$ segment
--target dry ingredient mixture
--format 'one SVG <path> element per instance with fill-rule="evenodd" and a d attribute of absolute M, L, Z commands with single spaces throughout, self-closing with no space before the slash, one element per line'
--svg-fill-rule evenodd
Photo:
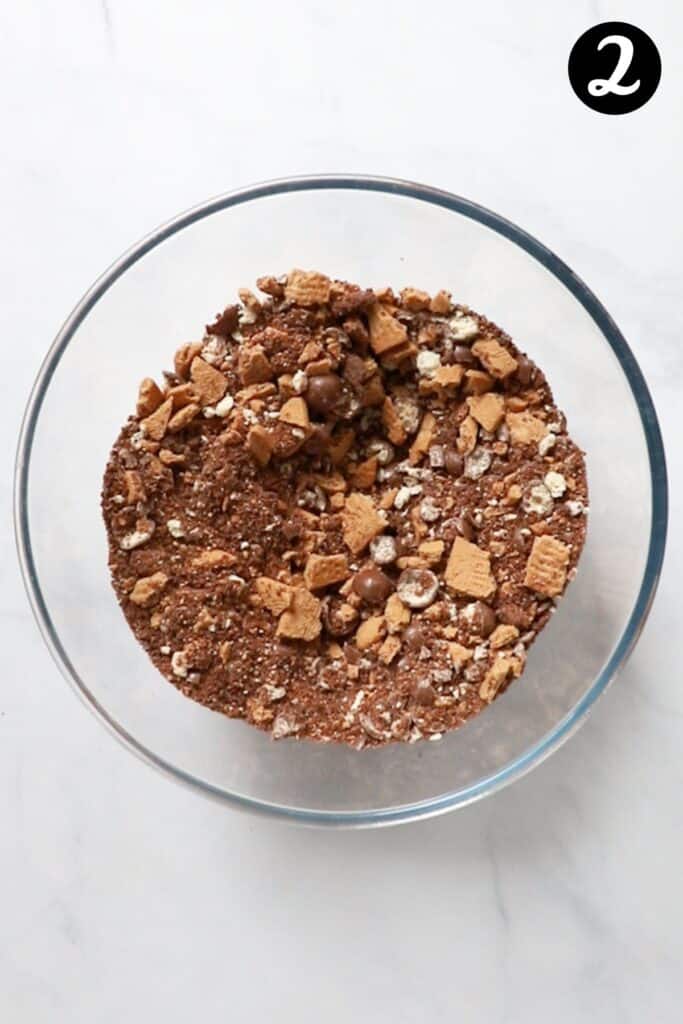
<path fill-rule="evenodd" d="M 260 298 L 247 289 L 208 326 L 203 340 L 181 346 L 161 386 L 147 378 L 140 385 L 137 408 L 114 445 L 105 473 L 102 504 L 108 536 L 113 585 L 129 625 L 158 668 L 182 693 L 225 715 L 245 718 L 277 739 L 287 736 L 347 743 L 359 748 L 397 741 L 435 740 L 481 710 L 523 672 L 527 652 L 575 571 L 586 533 L 587 492 L 585 466 L 542 373 L 496 325 L 441 292 L 431 296 L 415 288 L 375 291 L 296 269 L 284 277 L 258 279 Z"/>

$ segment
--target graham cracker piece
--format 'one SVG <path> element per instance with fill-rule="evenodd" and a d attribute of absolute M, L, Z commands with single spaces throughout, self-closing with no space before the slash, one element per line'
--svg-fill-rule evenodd
<path fill-rule="evenodd" d="M 181 408 L 170 418 L 167 428 L 168 433 L 176 433 L 183 429 L 197 416 L 200 411 L 200 406 L 194 402 Z"/>
<path fill-rule="evenodd" d="M 433 297 L 430 304 L 430 311 L 439 315 L 443 315 L 449 312 L 451 303 L 451 293 L 445 290 L 439 290 Z"/>
<path fill-rule="evenodd" d="M 568 546 L 551 535 L 545 534 L 535 538 L 529 558 L 527 562 L 524 580 L 524 585 L 542 595 L 549 597 L 557 596 L 563 592 L 566 581 L 570 550 Z"/>
<path fill-rule="evenodd" d="M 199 400 L 202 406 L 214 405 L 223 397 L 227 389 L 228 381 L 223 374 L 198 356 L 192 360 L 190 372 L 192 381 L 199 396 Z"/>
<path fill-rule="evenodd" d="M 351 483 L 354 488 L 362 490 L 370 488 L 374 484 L 377 474 L 379 463 L 376 455 L 371 457 L 358 464 L 351 475 Z"/>
<path fill-rule="evenodd" d="M 400 296 L 402 304 L 405 308 L 413 312 L 417 312 L 427 310 L 430 305 L 430 297 L 428 293 L 413 287 L 406 287 L 401 290 Z"/>
<path fill-rule="evenodd" d="M 449 651 L 453 665 L 457 672 L 473 657 L 473 651 L 454 641 L 449 643 Z"/>
<path fill-rule="evenodd" d="M 234 397 L 238 403 L 244 405 L 250 403 L 255 400 L 262 400 L 267 398 L 276 393 L 276 388 L 273 382 L 261 382 L 246 386 L 238 391 Z"/>
<path fill-rule="evenodd" d="M 304 571 L 304 582 L 309 590 L 321 589 L 330 585 L 341 582 L 347 578 L 349 574 L 347 557 L 343 554 L 325 556 L 323 555 L 311 554 L 308 559 Z"/>
<path fill-rule="evenodd" d="M 422 558 L 430 565 L 436 565 L 441 559 L 443 555 L 445 544 L 443 540 L 435 539 L 437 540 L 428 540 L 421 542 L 418 546 L 418 555 Z"/>
<path fill-rule="evenodd" d="M 392 444 L 401 445 L 406 441 L 407 435 L 405 429 L 392 400 L 387 396 L 384 400 L 382 407 L 382 420 L 389 440 Z"/>
<path fill-rule="evenodd" d="M 168 582 L 168 576 L 162 572 L 157 572 L 149 576 L 138 579 L 129 595 L 129 599 L 135 604 L 142 607 L 148 606 L 157 598 L 158 598 Z"/>
<path fill-rule="evenodd" d="M 313 474 L 314 481 L 328 494 L 345 493 L 347 485 L 345 478 L 337 471 L 333 471 L 327 474 Z"/>
<path fill-rule="evenodd" d="M 504 346 L 494 339 L 488 338 L 477 341 L 472 347 L 473 352 L 491 375 L 497 379 L 505 379 L 516 371 L 518 365 L 517 361 Z"/>
<path fill-rule="evenodd" d="M 397 320 L 387 308 L 379 303 L 375 303 L 371 308 L 368 315 L 371 347 L 376 354 L 381 355 L 406 346 L 408 337 L 406 327 Z"/>
<path fill-rule="evenodd" d="M 138 471 L 132 470 L 126 470 L 124 476 L 126 487 L 126 504 L 130 505 L 145 500 L 146 494 L 143 480 L 141 475 Z"/>
<path fill-rule="evenodd" d="M 490 375 L 482 371 L 473 369 L 465 371 L 465 379 L 464 390 L 466 395 L 480 395 L 492 390 L 494 386 L 494 380 Z"/>
<path fill-rule="evenodd" d="M 397 633 L 410 624 L 411 612 L 403 603 L 397 593 L 392 593 L 387 601 L 384 610 L 384 615 L 389 633 Z"/>
<path fill-rule="evenodd" d="M 342 514 L 343 528 L 343 539 L 353 554 L 358 554 L 368 545 L 371 540 L 385 529 L 386 524 L 384 519 L 377 511 L 371 497 L 355 492 L 347 496 Z"/>
<path fill-rule="evenodd" d="M 515 625 L 501 623 L 494 629 L 489 638 L 489 645 L 492 650 L 496 650 L 514 643 L 519 637 L 519 630 Z"/>
<path fill-rule="evenodd" d="M 471 416 L 467 416 L 462 422 L 460 426 L 456 445 L 459 452 L 465 455 L 470 454 L 476 446 L 478 434 L 478 425 L 475 419 Z"/>
<path fill-rule="evenodd" d="M 290 607 L 283 612 L 279 618 L 276 635 L 288 638 L 309 641 L 316 639 L 320 634 L 322 627 L 320 619 L 321 609 L 321 602 L 305 588 L 299 587 L 294 589 Z"/>
<path fill-rule="evenodd" d="M 436 430 L 436 420 L 434 416 L 431 412 L 426 412 L 423 416 L 416 436 L 409 450 L 409 460 L 411 464 L 415 465 L 420 462 L 431 446 Z"/>
<path fill-rule="evenodd" d="M 192 567 L 198 569 L 204 569 L 227 568 L 232 567 L 236 561 L 236 556 L 227 551 L 220 549 L 208 549 L 198 553 L 192 560 Z"/>
<path fill-rule="evenodd" d="M 472 417 L 486 430 L 492 433 L 498 428 L 505 414 L 505 404 L 503 396 L 494 392 L 489 392 L 482 395 L 468 398 L 468 404 Z"/>
<path fill-rule="evenodd" d="M 150 415 L 141 421 L 140 426 L 145 436 L 155 441 L 161 441 L 165 434 L 172 412 L 173 402 L 171 398 L 168 398 Z"/>
<path fill-rule="evenodd" d="M 257 463 L 263 468 L 269 463 L 273 448 L 273 438 L 266 429 L 259 425 L 254 425 L 249 431 L 247 437 L 247 447 Z"/>
<path fill-rule="evenodd" d="M 455 592 L 479 599 L 486 600 L 492 596 L 496 589 L 496 582 L 491 572 L 489 553 L 461 537 L 457 537 L 453 544 L 444 575 L 447 586 Z"/>
<path fill-rule="evenodd" d="M 528 411 L 514 412 L 507 411 L 506 422 L 510 432 L 510 439 L 512 444 L 537 444 L 548 432 L 546 424 L 541 420 Z"/>
<path fill-rule="evenodd" d="M 180 347 L 176 352 L 174 356 L 174 369 L 177 376 L 185 381 L 189 377 L 191 365 L 195 357 L 199 355 L 203 348 L 203 342 L 191 342 Z"/>
<path fill-rule="evenodd" d="M 300 428 L 307 431 L 310 427 L 310 420 L 308 408 L 304 399 L 300 397 L 293 397 L 284 403 L 280 409 L 278 418 L 281 421 Z"/>
<path fill-rule="evenodd" d="M 286 584 L 268 577 L 260 577 L 255 580 L 254 587 L 260 601 L 272 614 L 279 616 L 291 606 L 294 594 L 293 588 Z"/>
<path fill-rule="evenodd" d="M 381 662 L 388 665 L 393 660 L 400 650 L 401 646 L 401 640 L 396 636 L 387 636 L 380 647 L 378 653 L 378 657 Z"/>
<path fill-rule="evenodd" d="M 504 657 L 499 657 L 493 664 L 486 674 L 479 688 L 479 695 L 481 699 L 489 703 L 494 699 L 501 687 L 507 680 L 514 670 L 514 660 Z"/>
<path fill-rule="evenodd" d="M 247 348 L 243 348 L 240 352 L 238 363 L 238 370 L 241 382 L 244 386 L 272 381 L 274 374 L 270 362 L 263 348 L 258 345 L 253 345 Z"/>
<path fill-rule="evenodd" d="M 301 306 L 312 306 L 325 304 L 329 301 L 331 281 L 328 277 L 318 272 L 313 271 L 309 272 L 299 269 L 293 269 L 287 276 L 287 281 L 285 285 L 285 299 Z"/>
<path fill-rule="evenodd" d="M 140 418 L 151 415 L 159 406 L 163 400 L 163 393 L 152 378 L 147 377 L 143 379 L 139 386 L 136 410 L 137 416 Z"/>
<path fill-rule="evenodd" d="M 362 623 L 358 629 L 355 637 L 356 645 L 360 650 L 364 650 L 381 640 L 385 632 L 385 621 L 383 616 L 371 616 Z"/>
<path fill-rule="evenodd" d="M 167 396 L 172 398 L 174 411 L 178 410 L 192 403 L 197 403 L 199 396 L 198 392 L 194 385 L 190 383 L 184 383 L 170 389 Z"/>

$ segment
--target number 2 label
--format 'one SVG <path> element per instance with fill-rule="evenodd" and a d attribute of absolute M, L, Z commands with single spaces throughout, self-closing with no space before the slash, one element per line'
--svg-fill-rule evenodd
<path fill-rule="evenodd" d="M 619 56 L 617 64 L 609 78 L 595 78 L 588 83 L 588 91 L 592 96 L 600 97 L 610 93 L 623 96 L 632 94 L 640 88 L 640 78 L 630 85 L 621 85 L 622 80 L 627 73 L 633 60 L 634 48 L 632 41 L 626 36 L 614 34 L 604 37 L 597 46 L 598 51 L 611 44 L 619 46 Z"/>

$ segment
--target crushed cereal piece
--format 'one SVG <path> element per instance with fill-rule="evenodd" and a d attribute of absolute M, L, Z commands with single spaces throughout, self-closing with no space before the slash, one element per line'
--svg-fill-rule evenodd
<path fill-rule="evenodd" d="M 355 492 L 346 498 L 344 509 L 342 513 L 344 541 L 353 554 L 358 554 L 365 549 L 372 539 L 380 534 L 385 528 L 386 524 L 384 519 L 376 510 L 371 497 Z"/>
<path fill-rule="evenodd" d="M 562 593 L 565 585 L 570 554 L 570 549 L 564 543 L 546 534 L 535 538 L 526 567 L 524 579 L 524 585 L 537 592 L 548 597 L 555 597 Z"/>
<path fill-rule="evenodd" d="M 320 619 L 321 609 L 321 602 L 305 588 L 297 588 L 294 592 L 290 607 L 281 613 L 277 628 L 277 635 L 287 638 L 311 641 L 317 638 L 321 632 L 322 626 Z"/>
<path fill-rule="evenodd" d="M 309 590 L 321 589 L 334 584 L 342 582 L 349 576 L 349 569 L 346 555 L 342 554 L 326 556 L 311 554 L 308 559 L 304 572 L 304 581 Z"/>
<path fill-rule="evenodd" d="M 484 339 L 473 343 L 472 351 L 491 375 L 497 379 L 505 379 L 516 371 L 518 365 L 517 361 L 504 346 L 494 339 Z"/>
<path fill-rule="evenodd" d="M 490 555 L 475 544 L 467 541 L 462 537 L 457 537 L 453 544 L 444 575 L 447 586 L 455 592 L 487 601 L 496 591 L 496 582 L 491 572 L 490 563 Z"/>
<path fill-rule="evenodd" d="M 309 272 L 294 268 L 288 275 L 284 289 L 285 298 L 289 301 L 307 307 L 326 304 L 330 296 L 330 279 L 324 275 L 317 272 Z"/>
<path fill-rule="evenodd" d="M 151 604 L 158 598 L 168 582 L 168 576 L 162 572 L 157 572 L 149 576 L 138 579 L 129 596 L 130 601 L 139 606 L 146 607 Z"/>

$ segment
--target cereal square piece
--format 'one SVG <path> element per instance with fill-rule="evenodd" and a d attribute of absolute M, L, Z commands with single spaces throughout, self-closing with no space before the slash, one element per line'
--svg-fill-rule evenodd
<path fill-rule="evenodd" d="M 285 287 L 285 296 L 286 300 L 301 306 L 308 307 L 327 303 L 330 295 L 330 279 L 321 273 L 304 271 L 300 269 L 293 269 L 287 276 L 287 281 Z"/>
<path fill-rule="evenodd" d="M 253 345 L 243 348 L 240 352 L 238 363 L 238 370 L 241 382 L 244 386 L 272 381 L 274 375 L 272 367 L 264 349 L 258 345 Z"/>
<path fill-rule="evenodd" d="M 489 645 L 492 650 L 496 650 L 508 646 L 516 641 L 519 636 L 519 629 L 514 625 L 501 623 L 494 629 L 489 638 Z"/>
<path fill-rule="evenodd" d="M 387 396 L 384 401 L 382 409 L 382 421 L 386 431 L 388 439 L 392 444 L 399 445 L 403 444 L 408 436 L 394 404 L 391 399 Z"/>
<path fill-rule="evenodd" d="M 472 658 L 473 654 L 472 650 L 456 642 L 450 642 L 448 646 L 452 662 L 455 670 L 459 672 L 466 663 Z"/>
<path fill-rule="evenodd" d="M 247 448 L 259 466 L 264 467 L 268 464 L 271 456 L 274 444 L 273 438 L 266 429 L 259 425 L 255 425 L 249 431 L 247 437 Z"/>
<path fill-rule="evenodd" d="M 368 545 L 371 540 L 385 529 L 386 524 L 384 518 L 377 512 L 373 500 L 369 496 L 354 492 L 346 498 L 344 509 L 342 515 L 344 541 L 353 554 L 358 554 Z"/>
<path fill-rule="evenodd" d="M 192 381 L 199 396 L 200 401 L 203 406 L 216 404 L 225 394 L 228 384 L 226 377 L 219 371 L 198 356 L 193 359 L 190 372 Z"/>
<path fill-rule="evenodd" d="M 491 571 L 489 553 L 461 537 L 457 537 L 453 544 L 444 575 L 447 586 L 455 592 L 483 600 L 489 599 L 496 591 L 496 582 Z"/>
<path fill-rule="evenodd" d="M 173 404 L 173 400 L 168 398 L 150 415 L 146 418 L 142 420 L 140 425 L 145 436 L 155 441 L 161 441 L 165 434 L 171 416 Z"/>
<path fill-rule="evenodd" d="M 566 580 L 570 551 L 567 545 L 548 534 L 535 537 L 529 558 L 527 562 L 524 580 L 524 585 L 543 596 L 554 597 L 562 593 Z"/>
<path fill-rule="evenodd" d="M 138 579 L 129 595 L 130 601 L 139 606 L 145 607 L 151 604 L 158 598 L 168 582 L 168 576 L 162 572 L 158 571 L 150 576 Z"/>
<path fill-rule="evenodd" d="M 159 406 L 163 400 L 163 393 L 152 378 L 144 378 L 139 387 L 136 411 L 138 417 L 140 418 L 151 415 Z"/>
<path fill-rule="evenodd" d="M 383 616 L 371 616 L 360 625 L 356 633 L 356 645 L 359 649 L 363 650 L 367 649 L 382 639 L 385 633 L 385 621 Z"/>
<path fill-rule="evenodd" d="M 542 440 L 548 432 L 547 426 L 543 421 L 526 411 L 506 413 L 506 422 L 510 432 L 510 437 L 512 444 L 536 444 Z"/>
<path fill-rule="evenodd" d="M 416 436 L 409 450 L 409 460 L 412 465 L 418 464 L 426 454 L 430 447 L 436 431 L 436 420 L 434 416 L 431 412 L 426 412 L 423 416 Z"/>
<path fill-rule="evenodd" d="M 390 664 L 398 653 L 401 647 L 401 640 L 395 635 L 386 637 L 378 651 L 378 656 L 380 661 L 385 664 Z"/>
<path fill-rule="evenodd" d="M 494 392 L 490 392 L 479 396 L 475 396 L 468 399 L 468 404 L 472 417 L 486 430 L 492 433 L 497 429 L 503 419 L 505 412 L 504 396 Z"/>
<path fill-rule="evenodd" d="M 472 350 L 485 368 L 494 378 L 505 379 L 516 371 L 518 365 L 517 361 L 504 346 L 494 339 L 489 338 L 478 341 L 472 346 Z"/>
<path fill-rule="evenodd" d="M 310 420 L 308 408 L 304 399 L 300 397 L 293 397 L 286 401 L 280 409 L 279 416 L 280 421 L 284 422 L 296 427 L 306 430 L 310 429 Z"/>
<path fill-rule="evenodd" d="M 347 578 L 349 574 L 347 557 L 343 554 L 325 556 L 315 554 L 311 554 L 308 559 L 304 571 L 304 581 L 309 590 L 321 589 L 330 585 L 341 582 Z"/>
<path fill-rule="evenodd" d="M 286 584 L 268 577 L 260 577 L 255 580 L 255 591 L 262 604 L 274 615 L 280 615 L 291 606 L 294 592 L 292 587 Z"/>
<path fill-rule="evenodd" d="M 507 680 L 514 668 L 514 663 L 512 659 L 499 657 L 493 664 L 486 674 L 480 686 L 479 693 L 480 698 L 488 703 L 494 699 L 501 687 Z"/>
<path fill-rule="evenodd" d="M 407 328 L 397 320 L 386 307 L 376 303 L 370 310 L 368 314 L 370 335 L 370 344 L 374 352 L 379 355 L 401 348 L 407 343 Z"/>
<path fill-rule="evenodd" d="M 291 606 L 281 614 L 276 631 L 277 635 L 287 638 L 311 641 L 318 637 L 322 628 L 320 617 L 321 613 L 321 602 L 305 588 L 298 587 L 294 591 Z"/>
<path fill-rule="evenodd" d="M 410 623 L 411 616 L 411 612 L 403 603 L 397 593 L 392 593 L 388 599 L 385 606 L 384 613 L 389 632 L 395 633 L 400 631 Z"/>

